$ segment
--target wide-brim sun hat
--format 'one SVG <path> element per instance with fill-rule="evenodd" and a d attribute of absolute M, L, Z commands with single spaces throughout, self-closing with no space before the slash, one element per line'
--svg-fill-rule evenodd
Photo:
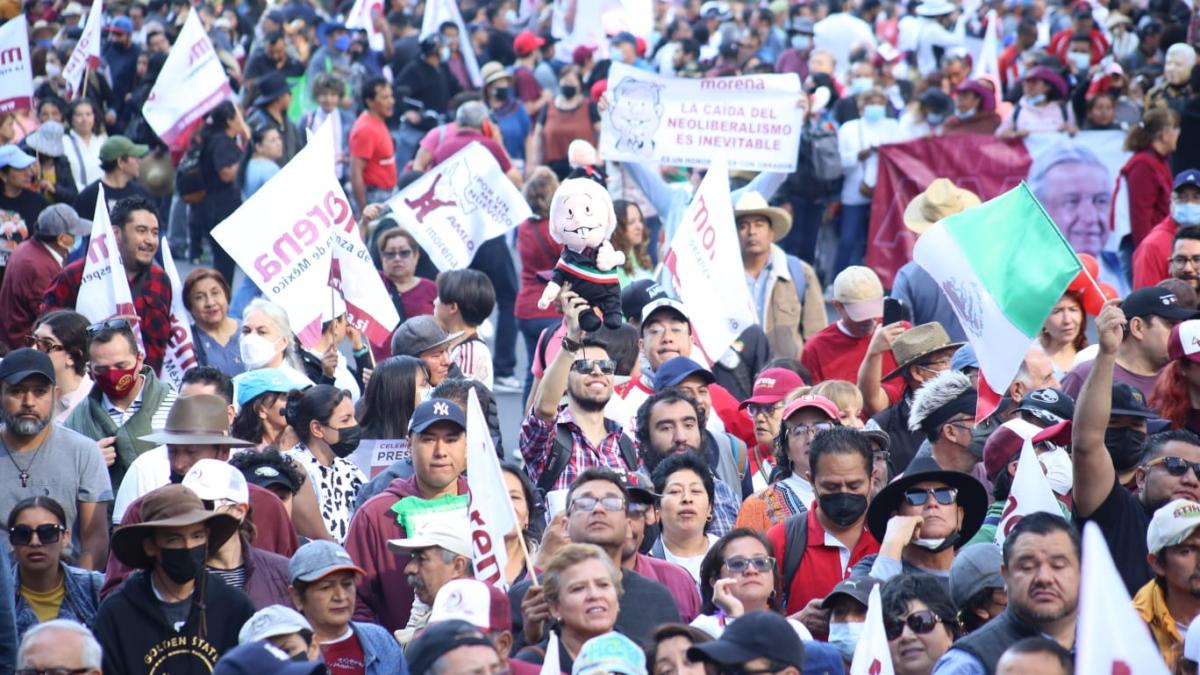
<path fill-rule="evenodd" d="M 867 514 L 867 527 L 876 539 L 882 542 L 886 533 L 888 522 L 903 504 L 904 493 L 918 483 L 927 482 L 939 482 L 957 490 L 956 502 L 963 510 L 962 524 L 958 530 L 960 541 L 959 546 L 966 545 L 982 526 L 989 506 L 987 490 L 976 478 L 963 472 L 944 470 L 930 457 L 919 457 L 912 462 L 905 473 L 888 484 L 872 501 Z"/>

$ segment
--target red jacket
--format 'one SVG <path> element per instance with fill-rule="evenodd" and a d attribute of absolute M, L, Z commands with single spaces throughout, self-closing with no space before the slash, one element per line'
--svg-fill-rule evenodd
<path fill-rule="evenodd" d="M 682 622 L 689 623 L 701 614 L 701 601 L 696 584 L 687 570 L 676 564 L 639 553 L 633 571 L 640 575 L 663 585 L 672 593 Z"/>
<path fill-rule="evenodd" d="M 1017 62 L 1021 54 L 1021 50 L 1019 44 L 1013 44 L 1004 49 L 998 58 L 998 66 L 1001 90 L 1000 96 L 1007 92 L 1010 87 L 1020 80 L 1020 73 L 1017 66 Z"/>
<path fill-rule="evenodd" d="M 1047 50 L 1057 57 L 1064 66 L 1069 66 L 1066 54 L 1069 50 L 1071 39 L 1074 34 L 1073 28 L 1067 28 L 1055 34 L 1051 39 Z M 1091 52 L 1091 64 L 1094 65 L 1100 62 L 1109 49 L 1109 43 L 1103 32 L 1094 27 L 1090 32 Z"/>
<path fill-rule="evenodd" d="M 11 350 L 24 346 L 24 337 L 31 333 L 34 324 L 39 315 L 38 310 L 44 294 L 62 267 L 46 245 L 36 239 L 31 239 L 19 244 L 10 256 L 0 289 L 0 317 L 4 317 L 4 326 L 0 330 L 0 340 L 5 341 Z"/>
<path fill-rule="evenodd" d="M 1172 218 L 1167 217 L 1153 227 L 1137 246 L 1133 255 L 1133 289 L 1137 289 L 1155 285 L 1170 276 L 1168 260 L 1172 252 L 1174 239 L 1178 226 Z"/>
<path fill-rule="evenodd" d="M 1128 197 L 1131 234 L 1134 245 L 1139 244 L 1156 224 L 1169 217 L 1173 179 L 1168 159 L 1152 148 L 1135 153 L 1122 168 L 1119 174 L 1126 179 L 1126 190 Z"/>

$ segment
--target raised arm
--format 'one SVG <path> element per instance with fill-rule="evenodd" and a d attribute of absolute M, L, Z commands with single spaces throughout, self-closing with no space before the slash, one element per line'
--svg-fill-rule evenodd
<path fill-rule="evenodd" d="M 1109 495 L 1114 486 L 1116 473 L 1111 457 L 1104 443 L 1104 437 L 1111 413 L 1113 374 L 1117 351 L 1122 341 L 1126 320 L 1117 300 L 1107 302 L 1096 321 L 1099 344 L 1099 351 L 1077 399 L 1072 430 L 1072 442 L 1074 477 L 1074 502 L 1076 512 L 1082 517 L 1088 517 L 1094 513 Z"/>
<path fill-rule="evenodd" d="M 566 388 L 570 369 L 576 358 L 576 354 L 565 349 L 560 349 L 545 371 L 541 385 L 538 390 L 533 411 L 539 418 L 548 422 L 553 421 L 557 415 L 558 407 Z M 590 311 L 587 301 L 575 294 L 567 284 L 559 295 L 559 301 L 562 312 L 566 318 L 567 326 L 566 337 L 571 340 L 580 341 L 582 337 L 582 331 L 579 324 L 579 316 L 584 311 Z"/>

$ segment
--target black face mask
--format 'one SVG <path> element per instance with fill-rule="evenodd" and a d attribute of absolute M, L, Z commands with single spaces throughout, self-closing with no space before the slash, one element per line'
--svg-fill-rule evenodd
<path fill-rule="evenodd" d="M 160 548 L 160 561 L 164 572 L 174 583 L 183 584 L 194 580 L 204 567 L 206 557 L 207 545 L 202 545 L 191 548 Z"/>
<path fill-rule="evenodd" d="M 818 496 L 820 510 L 836 524 L 843 527 L 850 525 L 862 517 L 868 507 L 867 498 L 860 494 L 844 492 Z"/>
<path fill-rule="evenodd" d="M 179 474 L 172 470 L 169 475 L 169 482 L 176 485 L 181 484 L 184 478 L 184 474 Z"/>
<path fill-rule="evenodd" d="M 358 446 L 362 436 L 362 431 L 359 425 L 352 426 L 338 429 L 339 440 L 335 443 L 330 444 L 331 449 L 337 457 L 344 458 L 353 453 Z"/>
<path fill-rule="evenodd" d="M 1118 472 L 1127 471 L 1136 467 L 1141 458 L 1147 436 L 1146 433 L 1131 427 L 1123 427 L 1121 428 L 1107 428 L 1105 434 L 1105 445 L 1113 459 L 1114 467 Z"/>
<path fill-rule="evenodd" d="M 578 88 L 573 85 L 560 85 L 560 92 L 563 97 L 567 99 L 572 98 L 576 96 L 578 92 Z"/>
<path fill-rule="evenodd" d="M 509 88 L 505 87 L 498 87 L 493 90 L 493 96 L 496 101 L 501 102 L 507 102 L 509 98 Z"/>

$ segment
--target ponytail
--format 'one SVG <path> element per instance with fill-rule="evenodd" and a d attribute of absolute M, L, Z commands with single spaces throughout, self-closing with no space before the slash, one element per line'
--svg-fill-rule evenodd
<path fill-rule="evenodd" d="M 1124 143 L 1124 150 L 1130 152 L 1141 152 L 1151 147 L 1153 143 L 1163 131 L 1178 126 L 1178 116 L 1176 112 L 1168 108 L 1157 108 L 1147 112 L 1141 121 L 1135 126 L 1130 128 Z"/>

